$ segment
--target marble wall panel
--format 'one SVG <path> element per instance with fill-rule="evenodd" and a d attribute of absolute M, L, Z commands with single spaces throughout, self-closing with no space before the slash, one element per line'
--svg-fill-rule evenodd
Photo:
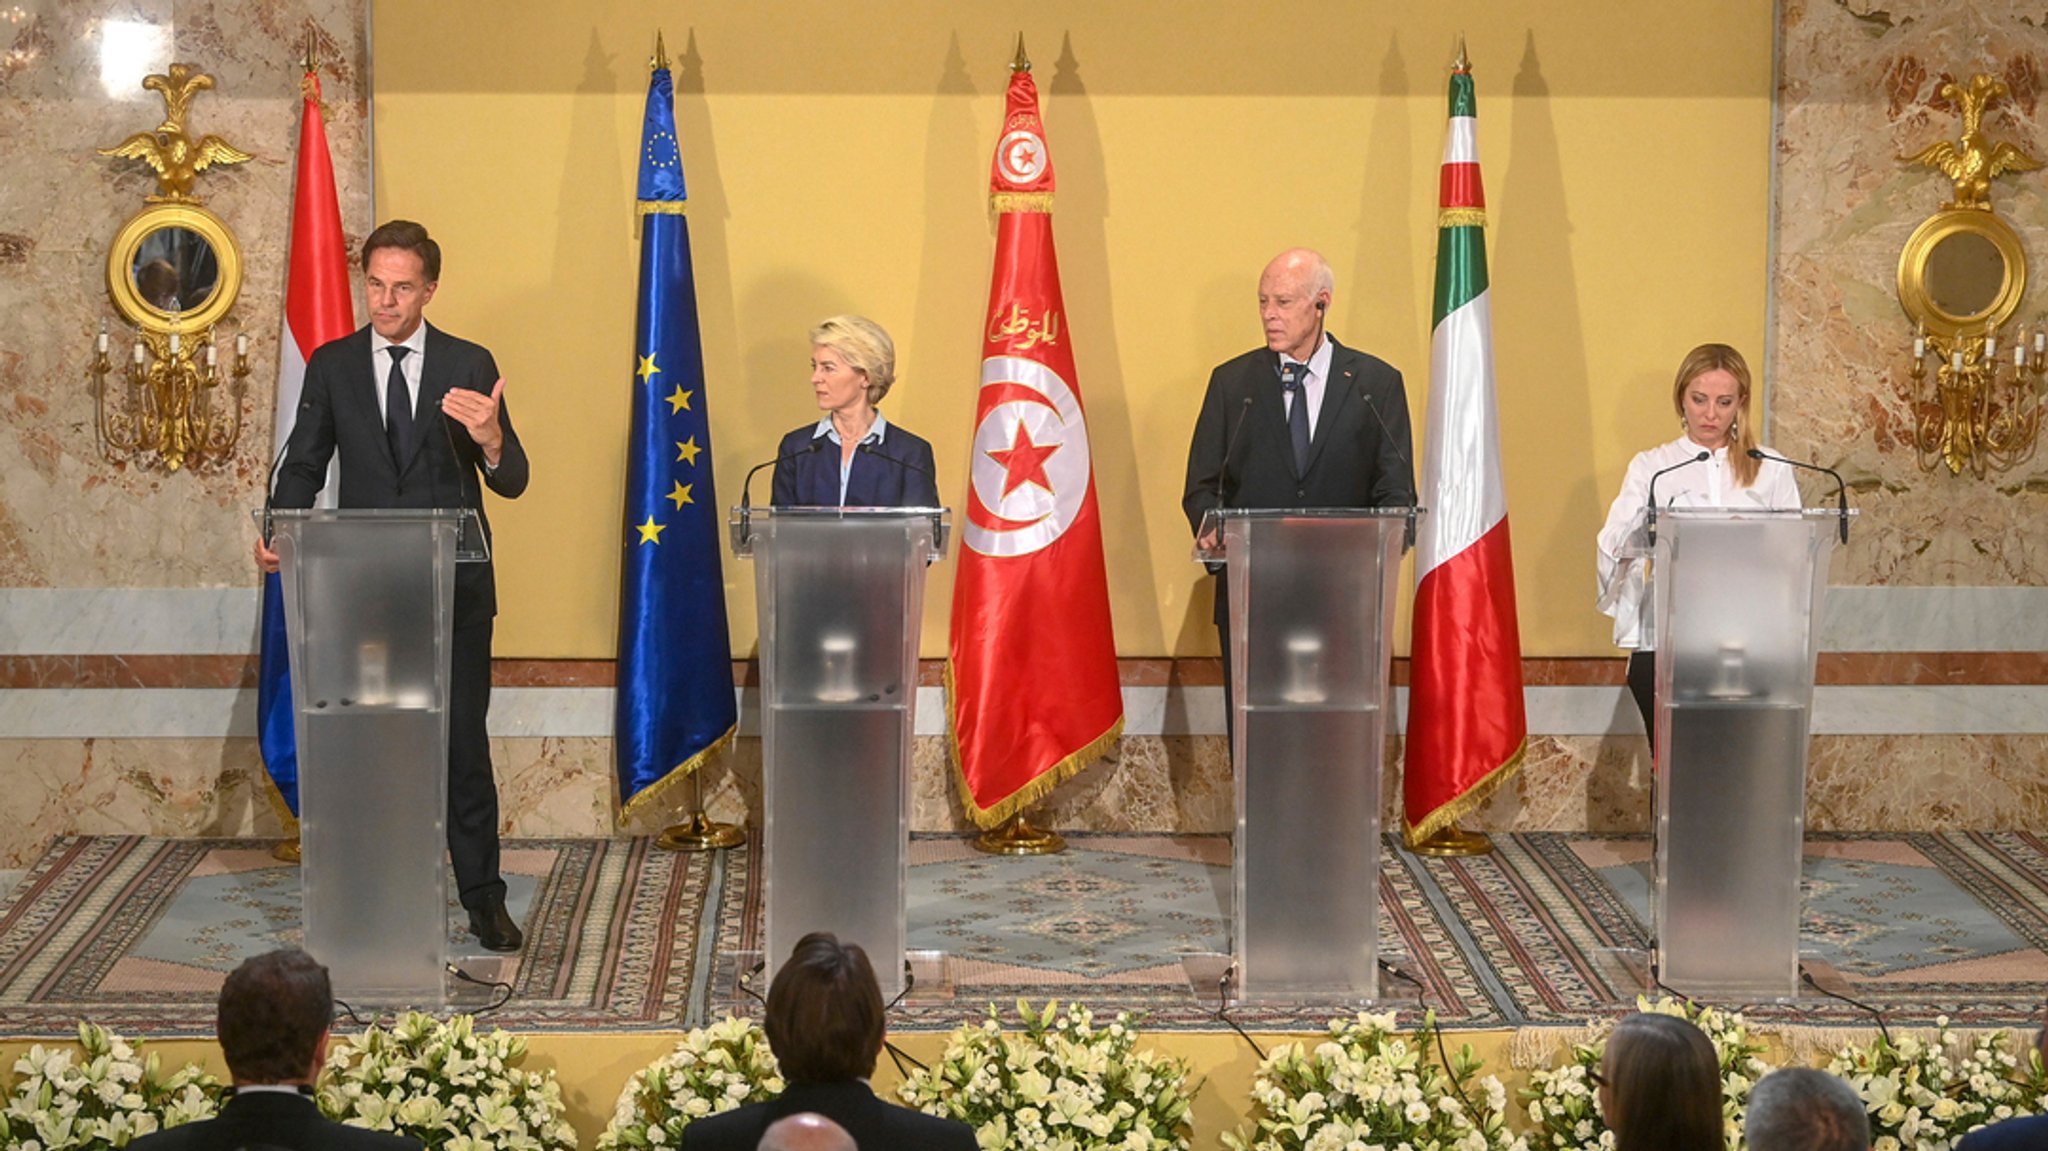
<path fill-rule="evenodd" d="M 27 0 L 0 32 L 0 132 L 11 161 L 0 187 L 0 585 L 16 587 L 205 586 L 252 583 L 245 545 L 219 545 L 248 539 L 247 509 L 259 502 L 271 446 L 280 318 L 299 111 L 300 60 L 309 28 L 326 63 L 327 126 L 346 234 L 360 237 L 369 213 L 365 0 L 149 0 L 117 6 Z M 94 152 L 162 119 L 162 102 L 138 86 L 144 71 L 161 71 L 174 59 L 213 74 L 217 85 L 189 105 L 188 128 L 227 139 L 256 159 L 201 174 L 196 191 L 239 237 L 246 266 L 242 294 L 231 319 L 252 341 L 242 440 L 231 460 L 170 475 L 154 465 L 101 459 L 87 367 L 99 321 L 116 319 L 105 291 L 105 261 L 114 233 L 154 189 L 154 177 L 138 162 L 100 157 Z M 118 23 L 155 28 L 163 45 L 111 91 L 102 79 L 104 50 Z"/>
<path fill-rule="evenodd" d="M 275 837 L 282 830 L 253 740 L 162 739 L 0 740 L 0 870 L 27 865 L 58 834 Z M 1807 825 L 1817 832 L 2037 828 L 2048 821 L 2048 735 L 1989 736 L 1818 736 L 1812 741 Z M 1141 737 L 1127 739 L 1121 758 L 1096 764 L 1060 786 L 1034 813 L 1035 821 L 1064 830 L 1223 834 L 1234 822 L 1232 781 L 1221 736 Z M 1651 776 L 1643 737 L 1543 736 L 1532 740 L 1523 769 L 1464 823 L 1477 831 L 1644 832 L 1649 826 Z M 508 738 L 492 740 L 500 783 L 502 830 L 513 837 L 593 837 L 653 834 L 681 818 L 691 785 L 675 784 L 621 828 L 614 827 L 614 786 L 608 740 L 581 738 Z M 744 737 L 703 772 L 703 802 L 714 819 L 761 824 L 761 745 Z M 913 748 L 913 830 L 970 834 L 940 738 L 920 737 Z M 1400 740 L 1391 738 L 1381 766 L 1386 829 L 1400 828 Z"/>
<path fill-rule="evenodd" d="M 1834 465 L 1849 478 L 1862 514 L 1846 553 L 1836 560 L 1831 579 L 1837 584 L 2042 586 L 2048 577 L 2048 454 L 1986 479 L 1921 470 L 1912 440 L 1915 385 L 1907 373 L 1912 327 L 1896 301 L 1898 255 L 1912 230 L 1953 194 L 1947 178 L 1897 160 L 1961 132 L 1956 111 L 1938 93 L 1944 80 L 1985 72 L 2006 78 L 2014 93 L 1985 116 L 1985 132 L 2048 158 L 2042 87 L 2048 75 L 2048 25 L 2037 6 L 2016 0 L 1788 0 L 1781 7 L 1776 234 L 1769 406 L 1771 439 L 1780 451 Z M 1999 179 L 1992 202 L 2023 238 L 2039 284 L 2048 252 L 2048 180 L 2035 171 Z M 2018 317 L 2036 323 L 2048 310 L 2037 287 L 2023 304 Z"/>

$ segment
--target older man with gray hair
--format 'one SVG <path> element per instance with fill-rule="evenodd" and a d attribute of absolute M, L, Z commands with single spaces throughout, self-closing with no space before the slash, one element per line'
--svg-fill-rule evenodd
<path fill-rule="evenodd" d="M 846 1130 L 825 1116 L 812 1112 L 803 1112 L 778 1120 L 767 1128 L 757 1146 L 757 1151 L 859 1151 L 857 1144 Z"/>
<path fill-rule="evenodd" d="M 1815 1068 L 1795 1067 L 1774 1071 L 1759 1080 L 1749 1098 L 1744 1130 L 1750 1151 L 1869 1151 L 1870 1132 L 1865 1103 L 1844 1080 Z"/>

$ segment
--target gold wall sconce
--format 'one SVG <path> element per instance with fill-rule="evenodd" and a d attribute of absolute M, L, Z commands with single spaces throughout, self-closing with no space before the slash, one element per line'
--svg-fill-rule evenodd
<path fill-rule="evenodd" d="M 171 64 L 168 73 L 147 76 L 142 87 L 159 92 L 166 106 L 162 123 L 98 154 L 146 162 L 157 174 L 157 190 L 114 236 L 107 265 L 107 290 L 115 310 L 134 332 L 116 382 L 108 326 L 103 318 L 89 372 L 94 381 L 97 435 L 103 454 L 115 460 L 154 460 L 168 471 L 223 462 L 238 442 L 243 420 L 244 379 L 248 374 L 248 336 L 236 335 L 232 364 L 224 365 L 215 330 L 235 305 L 243 275 L 241 252 L 232 231 L 192 193 L 196 177 L 211 166 L 240 163 L 253 158 L 212 135 L 192 139 L 184 124 L 188 104 L 199 92 L 213 88 L 213 78 L 185 64 Z M 222 402 L 223 367 L 231 384 Z"/>
<path fill-rule="evenodd" d="M 2040 428 L 2043 371 L 2048 368 L 2048 332 L 2038 320 L 2031 335 L 2023 325 L 2008 342 L 1999 340 L 1999 331 L 2021 307 L 2028 267 L 2018 232 L 1992 209 L 1990 181 L 2007 172 L 2036 170 L 2042 164 L 2008 141 L 1992 144 L 1981 131 L 1984 110 L 2008 92 L 2003 81 L 1979 73 L 1966 86 L 1950 81 L 1940 91 L 1961 109 L 1962 133 L 1957 140 L 1936 142 L 1903 162 L 1935 168 L 1953 182 L 1955 196 L 1914 230 L 1902 252 L 1897 274 L 1900 305 L 1916 323 L 1911 366 L 1917 456 L 1923 471 L 1944 465 L 1957 476 L 1967 468 L 1977 477 L 2013 467 L 2034 455 Z M 2009 345 L 2009 361 L 2000 357 L 2001 344 Z"/>

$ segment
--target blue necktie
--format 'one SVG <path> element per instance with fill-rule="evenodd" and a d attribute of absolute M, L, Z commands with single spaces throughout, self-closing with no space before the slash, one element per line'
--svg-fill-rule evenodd
<path fill-rule="evenodd" d="M 1307 370 L 1306 364 L 1282 363 L 1279 370 L 1284 391 L 1289 398 L 1288 425 L 1297 477 L 1305 475 L 1309 460 L 1310 438 L 1305 385 Z"/>
<path fill-rule="evenodd" d="M 411 349 L 393 344 L 387 350 L 392 358 L 386 390 L 387 437 L 396 467 L 402 471 L 410 461 L 414 439 L 414 418 L 409 390 L 401 364 Z"/>

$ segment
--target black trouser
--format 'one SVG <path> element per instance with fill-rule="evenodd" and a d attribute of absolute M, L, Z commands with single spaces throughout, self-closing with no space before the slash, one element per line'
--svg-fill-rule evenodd
<path fill-rule="evenodd" d="M 1651 650 L 1637 650 L 1632 652 L 1628 660 L 1626 675 L 1628 687 L 1642 716 L 1645 730 L 1650 740 L 1651 753 L 1654 761 L 1656 746 L 1655 652 Z"/>
<path fill-rule="evenodd" d="M 493 621 L 489 618 L 455 627 L 452 634 L 447 803 L 447 844 L 455 872 L 460 901 L 465 908 L 477 908 L 503 899 L 506 888 L 500 876 L 499 807 L 488 742 L 487 715 L 491 692 L 490 673 Z"/>

